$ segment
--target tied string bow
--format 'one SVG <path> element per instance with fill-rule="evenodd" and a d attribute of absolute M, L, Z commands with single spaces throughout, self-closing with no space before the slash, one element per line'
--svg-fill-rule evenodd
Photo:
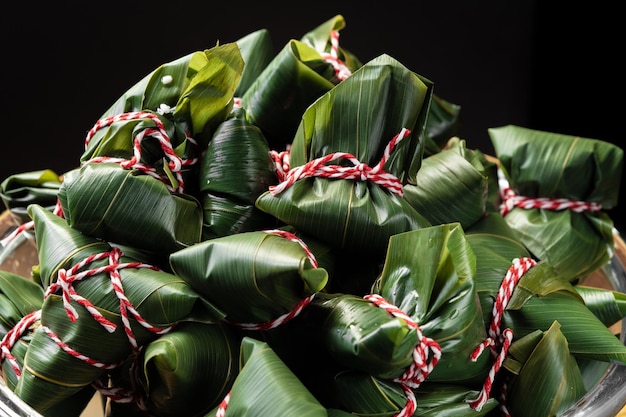
<path fill-rule="evenodd" d="M 146 128 L 137 133 L 133 139 L 133 158 L 127 159 L 104 156 L 95 157 L 83 163 L 98 163 L 107 162 L 116 163 L 125 169 L 135 169 L 160 181 L 166 185 L 170 192 L 184 192 L 184 183 L 182 175 L 182 167 L 195 164 L 199 161 L 198 158 L 188 159 L 183 160 L 174 150 L 169 136 L 166 131 L 165 127 L 159 117 L 155 114 L 143 111 L 137 111 L 107 117 L 98 121 L 89 131 L 85 140 L 85 147 L 86 149 L 96 132 L 117 122 L 131 120 L 150 119 L 155 123 L 156 128 L 152 127 Z M 141 162 L 141 146 L 143 139 L 151 138 L 157 140 L 164 154 L 169 170 L 174 174 L 177 183 L 177 187 L 171 186 L 171 179 L 158 173 L 155 168 Z M 194 139 L 186 132 L 186 139 L 192 144 L 197 145 Z"/>
<path fill-rule="evenodd" d="M 68 270 L 60 269 L 56 281 L 47 288 L 44 294 L 44 298 L 60 290 L 66 313 L 71 321 L 75 323 L 79 314 L 71 303 L 73 301 L 84 307 L 97 322 L 110 333 L 114 332 L 117 328 L 116 324 L 106 319 L 100 311 L 88 300 L 76 292 L 74 286 L 75 282 L 100 274 L 108 274 L 115 294 L 119 301 L 121 319 L 124 326 L 125 333 L 134 351 L 138 352 L 139 348 L 130 324 L 131 316 L 143 327 L 156 334 L 164 334 L 171 330 L 171 326 L 166 328 L 160 328 L 153 326 L 141 317 L 140 313 L 136 310 L 124 293 L 120 270 L 128 268 L 147 268 L 158 271 L 159 269 L 151 265 L 139 262 L 119 263 L 123 252 L 118 248 L 113 248 L 109 251 L 89 256 Z M 76 357 L 77 355 L 48 329 L 47 333 L 65 350 Z M 108 259 L 108 265 L 91 269 L 81 270 L 92 263 L 104 259 Z M 82 355 L 81 359 L 87 362 L 91 362 Z"/>
<path fill-rule="evenodd" d="M 401 140 L 410 135 L 411 131 L 404 128 L 396 135 L 395 135 L 385 148 L 384 153 L 377 165 L 371 167 L 364 163 L 361 163 L 353 154 L 342 152 L 337 152 L 312 160 L 301 166 L 290 169 L 284 176 L 284 179 L 278 185 L 270 186 L 269 191 L 274 195 L 278 194 L 291 186 L 298 180 L 309 177 L 317 177 L 333 179 L 348 179 L 352 180 L 365 181 L 369 180 L 386 188 L 395 194 L 402 196 L 403 192 L 402 182 L 395 176 L 383 170 L 385 164 L 389 158 L 392 151 Z M 346 159 L 354 165 L 352 166 L 326 165 L 327 163 L 337 159 Z"/>
<path fill-rule="evenodd" d="M 352 74 L 350 70 L 343 61 L 339 59 L 339 32 L 335 30 L 330 32 L 330 41 L 331 45 L 330 52 L 322 52 L 321 54 L 322 58 L 332 66 L 335 72 L 336 77 L 341 81 L 345 80 Z"/>
<path fill-rule="evenodd" d="M 492 319 L 488 331 L 488 338 L 476 348 L 470 356 L 472 361 L 476 361 L 486 347 L 490 348 L 492 355 L 495 359 L 481 390 L 477 398 L 472 400 L 468 400 L 469 405 L 475 410 L 480 411 L 489 398 L 490 392 L 497 373 L 503 364 L 513 339 L 513 332 L 509 327 L 501 331 L 502 318 L 506 307 L 517 284 L 523 275 L 531 268 L 538 263 L 531 258 L 525 257 L 514 259 L 505 276 L 498 291 L 492 310 Z M 501 346 L 500 352 L 497 352 L 497 346 Z"/>
<path fill-rule="evenodd" d="M 544 209 L 553 211 L 570 210 L 578 213 L 587 212 L 598 212 L 602 210 L 602 205 L 596 202 L 589 202 L 563 198 L 533 197 L 522 196 L 517 194 L 511 187 L 500 170 L 498 169 L 499 185 L 502 202 L 500 206 L 500 213 L 503 217 L 516 207 L 528 210 L 533 209 Z"/>
<path fill-rule="evenodd" d="M 394 381 L 399 383 L 407 396 L 407 403 L 403 409 L 393 417 L 411 417 L 415 411 L 417 405 L 415 396 L 412 390 L 419 387 L 421 383 L 425 381 L 440 359 L 442 353 L 440 345 L 434 340 L 423 335 L 418 325 L 405 313 L 397 307 L 390 303 L 381 296 L 377 294 L 368 294 L 363 298 L 384 309 L 394 316 L 402 319 L 413 329 L 417 332 L 419 342 L 413 352 L 413 362 L 400 377 L 394 379 Z"/>

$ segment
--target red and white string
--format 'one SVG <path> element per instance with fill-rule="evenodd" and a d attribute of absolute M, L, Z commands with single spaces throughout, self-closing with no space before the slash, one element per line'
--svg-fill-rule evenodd
<path fill-rule="evenodd" d="M 414 388 L 418 388 L 421 383 L 425 380 L 432 371 L 440 359 L 442 354 L 440 346 L 436 341 L 423 335 L 419 326 L 413 319 L 397 307 L 386 300 L 381 296 L 377 294 L 368 294 L 363 298 L 384 309 L 394 316 L 402 319 L 406 322 L 408 326 L 416 331 L 418 336 L 418 344 L 414 350 L 413 357 L 413 362 L 401 376 L 393 380 L 402 383 Z"/>
<path fill-rule="evenodd" d="M 423 335 L 418 325 L 414 320 L 401 310 L 378 294 L 368 294 L 363 298 L 384 309 L 395 317 L 401 318 L 406 322 L 408 326 L 416 331 L 418 336 L 418 343 L 413 352 L 413 362 L 401 376 L 393 380 L 399 383 L 407 396 L 407 403 L 403 409 L 393 417 L 408 417 L 412 416 L 416 408 L 416 400 L 412 389 L 418 388 L 426 379 L 440 360 L 442 352 L 439 344 L 434 340 Z"/>
<path fill-rule="evenodd" d="M 21 224 L 10 233 L 1 240 L 0 241 L 0 245 L 5 247 L 19 235 L 24 232 L 34 229 L 35 225 L 33 220 L 26 222 Z M 52 213 L 64 219 L 64 214 L 59 200 L 58 198 Z"/>
<path fill-rule="evenodd" d="M 395 135 L 385 148 L 384 153 L 377 165 L 371 167 L 364 163 L 361 163 L 356 157 L 351 154 L 343 152 L 337 152 L 312 160 L 301 166 L 290 169 L 287 173 L 284 180 L 277 185 L 269 187 L 269 191 L 275 195 L 280 193 L 288 188 L 296 182 L 304 178 L 311 177 L 317 177 L 333 179 L 345 179 L 363 181 L 371 181 L 388 189 L 393 193 L 402 196 L 403 194 L 403 186 L 401 181 L 394 175 L 383 170 L 385 164 L 389 158 L 391 153 L 395 147 L 401 140 L 410 135 L 410 130 L 403 128 L 399 134 Z M 338 159 L 345 159 L 351 162 L 354 166 L 326 165 L 329 162 Z"/>
<path fill-rule="evenodd" d="M 502 320 L 505 309 L 517 284 L 523 275 L 531 268 L 538 263 L 531 258 L 526 257 L 514 259 L 505 276 L 498 291 L 492 310 L 492 320 L 488 329 L 488 338 L 476 348 L 470 357 L 472 361 L 476 361 L 485 349 L 489 347 L 495 359 L 481 390 L 477 398 L 467 401 L 473 409 L 480 411 L 489 398 L 490 392 L 496 376 L 505 360 L 509 348 L 513 340 L 513 334 L 512 330 L 508 328 L 501 330 Z M 500 352 L 496 352 L 499 345 L 501 348 Z"/>
<path fill-rule="evenodd" d="M 335 72 L 337 78 L 342 81 L 348 78 L 352 73 L 351 71 L 341 59 L 339 59 L 339 31 L 330 31 L 330 39 L 331 45 L 330 52 L 322 52 L 321 54 L 322 58 L 332 66 Z"/>
<path fill-rule="evenodd" d="M 563 198 L 535 197 L 530 197 L 519 195 L 510 187 L 501 170 L 498 170 L 500 193 L 502 201 L 500 208 L 500 213 L 503 217 L 515 208 L 521 208 L 526 210 L 535 209 L 543 209 L 553 211 L 570 210 L 578 213 L 587 212 L 598 212 L 602 210 L 602 204 L 595 202 L 589 202 Z"/>
<path fill-rule="evenodd" d="M 19 322 L 6 333 L 0 342 L 0 362 L 6 359 L 9 363 L 15 374 L 19 378 L 21 375 L 21 369 L 16 358 L 11 351 L 13 347 L 18 341 L 35 324 L 41 319 L 41 310 L 36 310 L 22 317 Z"/>
<path fill-rule="evenodd" d="M 130 324 L 130 317 L 134 318 L 143 327 L 156 334 L 164 334 L 171 330 L 171 326 L 164 328 L 154 326 L 147 322 L 134 307 L 124 293 L 120 270 L 128 268 L 146 268 L 158 271 L 159 269 L 151 265 L 139 262 L 119 263 L 122 253 L 120 249 L 114 247 L 110 251 L 92 255 L 73 266 L 68 270 L 60 269 L 56 281 L 47 288 L 44 294 L 44 298 L 60 290 L 65 310 L 71 321 L 75 322 L 78 317 L 78 313 L 71 303 L 73 301 L 84 307 L 99 324 L 109 332 L 115 332 L 117 325 L 106 318 L 91 302 L 77 293 L 74 287 L 75 282 L 100 274 L 108 274 L 111 282 L 112 288 L 119 301 L 121 319 L 124 326 L 125 333 L 134 351 L 139 348 Z M 80 271 L 91 263 L 103 259 L 108 259 L 109 263 L 104 266 Z"/>

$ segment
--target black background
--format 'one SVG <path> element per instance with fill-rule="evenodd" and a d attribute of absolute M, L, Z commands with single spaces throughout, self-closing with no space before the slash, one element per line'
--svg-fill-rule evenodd
<path fill-rule="evenodd" d="M 508 124 L 607 141 L 622 146 L 623 38 L 617 5 L 558 3 L 534 0 L 499 1 L 377 2 L 373 5 L 355 1 L 273 2 L 239 2 L 97 2 L 91 3 L 29 2 L 13 3 L 12 12 L 5 11 L 0 18 L 3 44 L 2 112 L 0 179 L 19 172 L 50 168 L 60 174 L 78 166 L 85 136 L 101 114 L 125 91 L 158 66 L 192 52 L 236 40 L 257 29 L 268 28 L 277 53 L 289 39 L 295 39 L 339 13 L 345 17 L 346 27 L 340 32 L 340 44 L 365 62 L 385 52 L 434 82 L 436 95 L 461 106 L 462 122 L 460 136 L 472 147 L 493 152 L 486 129 Z M 622 190 L 618 207 L 610 212 L 619 230 L 626 230 L 624 194 Z"/>

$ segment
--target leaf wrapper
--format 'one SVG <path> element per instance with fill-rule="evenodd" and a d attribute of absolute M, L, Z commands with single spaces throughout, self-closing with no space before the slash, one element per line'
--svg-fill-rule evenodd
<path fill-rule="evenodd" d="M 381 380 L 365 373 L 353 371 L 348 371 L 338 374 L 333 382 L 333 391 L 336 395 L 334 407 L 344 410 L 349 410 L 352 415 L 365 417 L 370 416 L 385 416 L 392 417 L 398 414 L 404 407 L 407 401 L 406 395 L 397 383 Z M 417 401 L 417 406 L 412 416 L 434 417 L 439 416 L 470 417 L 477 417 L 486 416 L 498 406 L 498 401 L 491 397 L 480 411 L 470 408 L 466 400 L 475 396 L 477 392 L 462 385 L 453 385 L 426 383 L 413 391 Z"/>
<path fill-rule="evenodd" d="M 520 338 L 537 330 L 547 331 L 554 321 L 559 321 L 561 331 L 567 339 L 570 352 L 578 358 L 594 359 L 608 362 L 612 360 L 623 361 L 626 348 L 584 302 L 572 284 L 547 262 L 541 261 L 527 271 L 519 280 L 506 307 L 502 320 L 501 328 L 511 327 L 515 338 Z M 476 283 L 481 302 L 485 323 L 491 323 L 491 314 L 496 296 L 507 272 L 515 258 L 529 257 L 528 251 L 516 237 L 515 233 L 501 216 L 496 213 L 492 213 L 467 231 L 466 235 L 476 257 Z M 615 301 L 609 300 L 606 305 L 609 306 Z"/>
<path fill-rule="evenodd" d="M 460 124 L 461 106 L 446 100 L 435 94 L 433 94 L 426 123 L 425 147 L 424 154 L 425 157 L 435 154 L 445 148 L 450 139 L 457 136 Z"/>
<path fill-rule="evenodd" d="M 503 174 L 512 190 L 518 195 L 535 198 L 563 198 L 590 203 L 600 203 L 604 211 L 617 205 L 623 161 L 623 151 L 616 145 L 598 140 L 544 132 L 509 125 L 488 130 Z M 527 209 L 515 208 L 506 214 L 505 218 L 534 256 L 551 264 L 565 277 L 574 281 L 607 263 L 613 243 L 613 222 L 605 212 L 594 212 L 586 211 L 579 213 L 569 209 L 557 211 L 539 208 Z"/>
<path fill-rule="evenodd" d="M 331 80 L 334 75 L 328 64 L 323 61 L 317 51 L 299 40 L 290 40 L 272 60 L 250 87 L 246 91 L 241 98 L 241 105 L 246 110 L 247 116 L 251 123 L 259 127 L 265 136 L 271 149 L 282 150 L 292 141 L 302 114 L 308 106 L 334 86 Z"/>
<path fill-rule="evenodd" d="M 225 312 L 228 320 L 239 323 L 265 323 L 290 312 L 304 299 L 320 291 L 327 284 L 328 274 L 326 270 L 314 266 L 302 246 L 298 243 L 272 233 L 261 231 L 255 231 L 217 238 L 205 241 L 170 254 L 170 265 L 173 273 L 185 280 L 190 286 Z"/>
<path fill-rule="evenodd" d="M 22 223 L 30 221 L 27 211 L 28 204 L 38 204 L 52 211 L 57 201 L 57 193 L 62 181 L 61 177 L 53 171 L 48 169 L 44 170 L 30 171 L 12 175 L 3 180 L 0 186 L 0 198 L 4 204 L 5 208 L 11 212 Z"/>
<path fill-rule="evenodd" d="M 339 32 L 346 27 L 346 22 L 342 14 L 338 14 L 318 26 L 301 37 L 300 41 L 310 46 L 321 53 L 330 53 L 332 46 L 331 32 Z M 337 57 L 352 73 L 363 65 L 358 57 L 339 44 L 337 47 Z"/>
<path fill-rule="evenodd" d="M 320 293 L 315 298 L 290 325 L 273 330 L 269 337 L 270 343 L 285 361 L 303 370 L 296 372 L 300 378 L 307 381 L 311 379 L 316 388 L 313 392 L 323 391 L 330 382 L 322 377 L 320 369 L 324 366 L 334 370 L 353 369 L 387 379 L 399 377 L 413 361 L 413 353 L 418 342 L 418 334 L 403 319 L 395 317 L 364 298 L 349 294 L 334 294 Z M 314 358 L 306 361 L 310 366 L 297 364 L 310 354 Z M 314 374 L 320 376 L 318 381 L 302 373 Z M 318 360 L 327 363 L 318 365 Z"/>
<path fill-rule="evenodd" d="M 110 163 L 90 163 L 66 173 L 58 195 L 68 225 L 86 235 L 164 255 L 199 242 L 201 238 L 203 217 L 200 202 L 190 195 L 170 192 L 163 183 L 148 175 L 144 175 L 137 171 L 123 169 L 119 165 Z"/>
<path fill-rule="evenodd" d="M 416 176 L 416 184 L 404 184 L 404 199 L 433 225 L 457 222 L 464 228 L 468 228 L 482 217 L 486 210 L 488 190 L 488 177 L 472 163 L 472 152 L 465 148 L 465 142 L 458 140 L 455 145 L 442 150 L 422 160 L 421 167 Z"/>
<path fill-rule="evenodd" d="M 561 276 L 557 274 L 552 266 L 546 263 L 539 263 L 524 274 L 518 283 L 509 301 L 502 321 L 503 325 L 512 329 L 516 337 L 520 337 L 537 329 L 547 331 L 554 320 L 559 323 L 561 332 L 566 337 L 570 352 L 577 357 L 599 360 L 609 362 L 613 360 L 626 363 L 626 347 L 586 305 L 576 289 L 566 280 Z"/>

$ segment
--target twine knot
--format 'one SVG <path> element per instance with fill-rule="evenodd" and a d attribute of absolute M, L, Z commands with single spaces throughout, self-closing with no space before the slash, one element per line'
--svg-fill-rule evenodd
<path fill-rule="evenodd" d="M 270 192 L 275 195 L 280 193 L 288 188 L 298 180 L 309 177 L 317 177 L 333 179 L 346 179 L 364 181 L 369 180 L 388 189 L 393 193 L 400 196 L 403 196 L 403 186 L 401 181 L 394 175 L 383 170 L 383 168 L 395 146 L 404 138 L 411 134 L 410 130 L 403 128 L 387 145 L 381 158 L 377 165 L 371 167 L 366 164 L 359 161 L 354 155 L 343 152 L 337 152 L 312 160 L 301 166 L 290 169 L 284 176 L 282 181 L 277 185 L 269 187 Z M 326 165 L 329 162 L 338 159 L 345 159 L 352 163 L 352 166 Z"/>
<path fill-rule="evenodd" d="M 512 263 L 503 279 L 495 300 L 492 311 L 492 319 L 488 331 L 488 338 L 476 348 L 470 356 L 472 361 L 476 361 L 485 349 L 489 347 L 495 359 L 481 390 L 477 398 L 472 400 L 468 400 L 469 406 L 476 410 L 480 411 L 489 398 L 490 392 L 497 373 L 503 364 L 513 339 L 513 331 L 508 328 L 501 330 L 502 318 L 507 305 L 516 286 L 523 275 L 531 268 L 538 263 L 531 258 L 525 257 L 513 259 Z M 499 345 L 501 348 L 500 352 L 496 352 Z"/>

